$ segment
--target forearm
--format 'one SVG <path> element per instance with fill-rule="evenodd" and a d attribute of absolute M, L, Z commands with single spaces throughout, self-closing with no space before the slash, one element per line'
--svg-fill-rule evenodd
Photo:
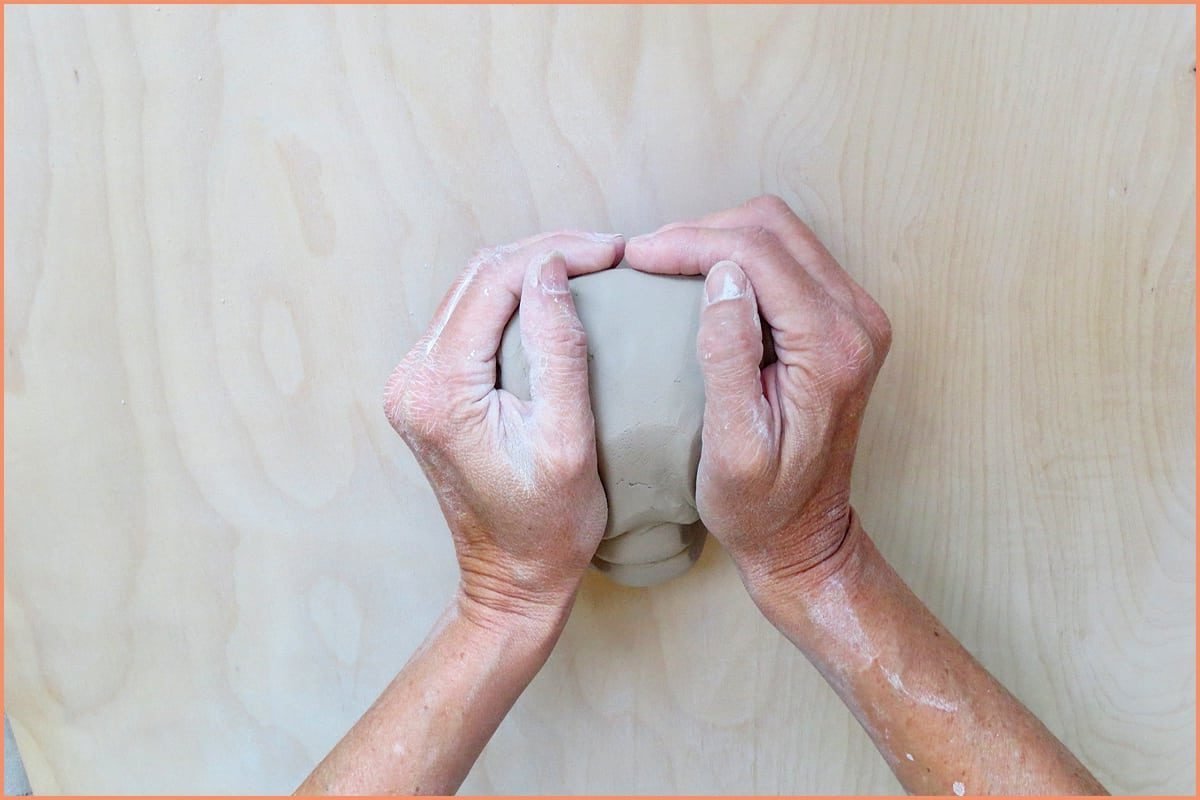
<path fill-rule="evenodd" d="M 412 658 L 372 706 L 295 792 L 299 795 L 330 794 L 454 794 L 506 713 L 546 660 L 566 618 L 567 608 L 537 620 L 490 613 L 456 599 Z"/>
<path fill-rule="evenodd" d="M 907 791 L 920 794 L 977 794 L 1000 793 L 1097 794 L 1105 791 L 1069 751 L 959 644 L 886 563 L 852 514 L 850 533 L 834 557 L 810 573 L 752 589 L 767 616 L 819 669 L 866 730 Z"/>

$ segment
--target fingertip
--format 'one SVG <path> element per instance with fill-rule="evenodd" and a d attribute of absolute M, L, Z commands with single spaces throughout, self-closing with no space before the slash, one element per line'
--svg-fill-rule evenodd
<path fill-rule="evenodd" d="M 652 232 L 638 235 L 625 241 L 624 248 L 626 257 L 629 257 L 631 251 L 637 252 L 646 250 L 653 242 L 657 232 Z"/>
<path fill-rule="evenodd" d="M 721 260 L 709 267 L 705 280 L 705 292 L 697 337 L 697 353 L 708 391 L 716 396 L 722 396 L 731 391 L 740 395 L 753 395 L 758 389 L 758 371 L 762 356 L 762 335 L 755 296 L 748 277 L 737 263 L 730 260 Z"/>
<path fill-rule="evenodd" d="M 627 245 L 627 241 L 622 234 L 616 234 L 617 238 L 613 243 L 614 253 L 612 261 L 612 266 L 617 266 L 623 261 Z"/>
<path fill-rule="evenodd" d="M 656 246 L 658 232 L 639 235 L 631 238 L 624 243 L 623 256 L 625 264 L 640 271 L 662 274 L 678 273 L 669 264 L 659 263 L 664 261 L 662 250 Z"/>
<path fill-rule="evenodd" d="M 725 301 L 744 299 L 749 293 L 749 280 L 738 264 L 730 260 L 722 260 L 713 265 L 709 270 L 705 280 L 705 290 L 706 304 L 711 305 Z"/>
<path fill-rule="evenodd" d="M 532 259 L 527 270 L 526 279 L 526 284 L 529 288 L 552 294 L 559 294 L 568 292 L 568 278 L 566 261 L 563 253 L 558 250 L 551 250 Z"/>
<path fill-rule="evenodd" d="M 626 237 L 620 233 L 590 232 L 583 234 L 583 238 L 596 245 L 602 246 L 603 250 L 599 250 L 585 259 L 586 263 L 580 263 L 579 267 L 590 271 L 612 267 L 623 259 L 626 243 Z"/>

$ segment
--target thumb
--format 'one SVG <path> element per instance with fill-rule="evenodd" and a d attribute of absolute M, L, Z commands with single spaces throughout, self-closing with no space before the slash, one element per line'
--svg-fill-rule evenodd
<path fill-rule="evenodd" d="M 585 430 L 589 438 L 594 436 L 594 425 L 588 391 L 588 370 L 586 333 L 578 316 L 568 284 L 566 263 L 562 252 L 553 251 L 532 260 L 527 270 L 520 299 L 519 320 L 522 345 L 528 359 L 531 403 L 534 420 L 543 430 L 560 431 L 565 438 L 576 438 Z"/>
<path fill-rule="evenodd" d="M 704 305 L 701 311 L 697 341 L 697 354 L 705 386 L 704 448 L 731 456 L 730 448 L 761 445 L 767 433 L 768 405 L 763 393 L 759 366 L 763 356 L 763 336 L 755 293 L 746 275 L 736 263 L 726 260 L 717 263 L 709 269 L 705 283 Z"/>

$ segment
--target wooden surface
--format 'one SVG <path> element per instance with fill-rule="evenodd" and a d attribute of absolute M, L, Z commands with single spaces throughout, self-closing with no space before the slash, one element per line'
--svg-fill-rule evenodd
<path fill-rule="evenodd" d="M 856 475 L 855 504 L 886 555 L 954 632 L 1116 792 L 1194 792 L 1194 11 L 1190 8 L 263 8 L 5 8 L 5 703 L 39 792 L 288 792 L 366 707 L 419 643 L 451 591 L 456 568 L 432 493 L 380 411 L 381 386 L 473 249 L 561 226 L 637 233 L 771 190 L 788 198 L 893 318 L 896 342 L 869 409 Z M 899 789 L 867 739 L 809 665 L 757 615 L 724 555 L 713 545 L 688 577 L 651 591 L 623 590 L 590 576 L 558 649 L 487 748 L 465 792 L 889 792 Z"/>

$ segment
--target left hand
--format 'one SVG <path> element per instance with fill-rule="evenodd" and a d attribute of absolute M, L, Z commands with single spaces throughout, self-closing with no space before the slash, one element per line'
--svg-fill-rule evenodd
<path fill-rule="evenodd" d="M 480 252 L 456 281 L 441 304 L 430 327 L 391 375 L 383 403 L 389 420 L 413 452 L 434 489 L 451 531 L 461 572 L 458 603 L 462 611 L 489 624 L 507 616 L 559 620 L 569 605 L 606 526 L 607 504 L 597 467 L 594 420 L 588 393 L 586 336 L 567 286 L 568 277 L 607 269 L 621 260 L 625 244 L 619 236 L 564 231 Z M 527 402 L 497 387 L 497 353 L 502 331 L 519 306 L 522 343 L 531 361 L 531 400 Z"/>

